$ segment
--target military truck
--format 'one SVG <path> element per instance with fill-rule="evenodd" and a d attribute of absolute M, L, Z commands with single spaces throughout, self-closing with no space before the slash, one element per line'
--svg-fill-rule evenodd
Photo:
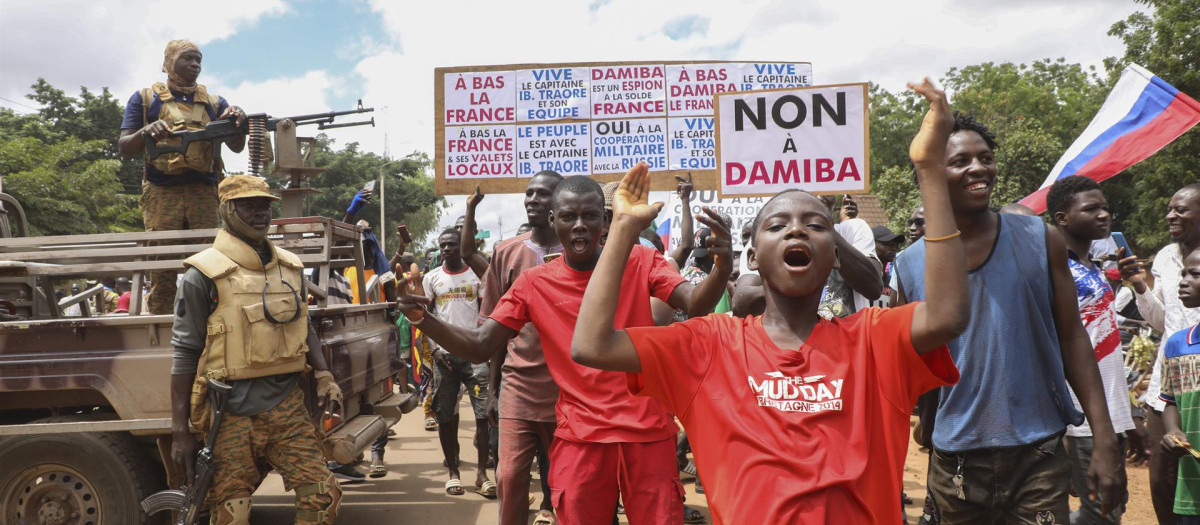
<path fill-rule="evenodd" d="M 117 525 L 159 523 L 165 516 L 147 517 L 138 505 L 149 493 L 182 484 L 182 473 L 170 459 L 170 385 L 172 315 L 144 315 L 141 290 L 146 272 L 183 268 L 183 259 L 211 245 L 216 229 L 87 235 L 0 238 L 0 525 Z M 303 382 L 313 419 L 329 458 L 347 464 L 418 403 L 408 384 L 405 361 L 398 348 L 398 333 L 387 304 L 331 305 L 326 301 L 330 270 L 354 265 L 362 276 L 363 251 L 358 227 L 318 216 L 273 220 L 270 239 L 300 256 L 311 276 L 308 288 L 314 300 L 309 316 L 321 339 L 321 350 L 346 397 L 341 413 L 316 413 L 313 385 L 307 376 Z M 89 305 L 104 291 L 100 284 L 56 301 L 54 284 L 73 278 L 97 279 L 117 275 L 133 276 L 130 312 L 106 315 Z M 24 213 L 15 199 L 0 192 L 0 235 L 25 233 Z M 375 282 L 360 283 L 360 296 L 377 297 Z M 80 317 L 66 317 L 63 310 L 80 305 Z"/>

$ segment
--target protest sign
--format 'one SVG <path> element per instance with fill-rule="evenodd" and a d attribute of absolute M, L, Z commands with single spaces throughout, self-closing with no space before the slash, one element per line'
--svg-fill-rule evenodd
<path fill-rule="evenodd" d="M 673 117 L 668 120 L 668 136 L 670 147 L 669 157 L 671 170 L 714 170 L 716 166 L 715 139 L 715 119 L 711 117 Z"/>
<path fill-rule="evenodd" d="M 515 125 L 489 125 L 487 126 L 469 126 L 455 127 L 446 137 L 446 177 L 454 179 L 477 178 L 515 177 L 514 162 L 515 146 L 514 141 Z"/>
<path fill-rule="evenodd" d="M 810 63 L 782 63 L 658 61 L 652 62 L 536 64 L 435 68 L 435 189 L 439 195 L 472 193 L 478 183 L 486 193 L 523 193 L 527 178 L 547 168 L 565 175 L 586 174 L 601 182 L 615 181 L 636 162 L 645 161 L 651 165 L 651 187 L 656 190 L 674 189 L 674 176 L 692 172 L 697 189 L 718 189 L 713 95 L 717 93 L 812 84 Z"/>
<path fill-rule="evenodd" d="M 531 177 L 537 173 L 546 170 L 551 170 L 563 175 L 587 175 L 592 174 L 590 149 L 590 127 L 588 123 L 558 123 L 542 124 L 517 125 L 517 154 L 518 166 L 517 175 L 522 178 Z"/>
<path fill-rule="evenodd" d="M 567 119 L 590 119 L 589 68 L 562 67 L 518 70 L 516 76 L 518 85 L 517 98 L 517 112 L 520 121 L 545 121 Z"/>
<path fill-rule="evenodd" d="M 869 189 L 867 83 L 723 93 L 716 95 L 717 161 L 720 196 L 769 196 L 784 190 L 796 188 L 820 194 L 866 193 Z"/>
<path fill-rule="evenodd" d="M 623 174 L 639 162 L 647 162 L 651 171 L 661 171 L 666 169 L 667 159 L 666 136 L 666 119 L 650 119 L 593 121 L 592 138 L 592 151 L 593 173 L 599 174 L 618 173 Z"/>
<path fill-rule="evenodd" d="M 708 207 L 729 217 L 732 222 L 731 231 L 734 251 L 743 251 L 740 234 L 742 226 L 751 224 L 759 210 L 767 201 L 767 197 L 752 197 L 718 198 L 717 191 L 694 191 L 690 199 L 691 216 L 703 215 L 701 207 Z M 670 220 L 670 239 L 668 250 L 674 249 L 679 243 L 681 234 L 682 203 L 677 193 L 672 192 L 669 197 L 660 220 Z M 694 220 L 694 230 L 704 227 L 700 222 Z"/>

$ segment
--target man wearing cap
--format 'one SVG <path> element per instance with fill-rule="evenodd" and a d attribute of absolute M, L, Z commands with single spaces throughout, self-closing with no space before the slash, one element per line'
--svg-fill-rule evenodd
<path fill-rule="evenodd" d="M 256 177 L 240 175 L 225 178 L 218 187 L 222 225 L 212 246 L 185 261 L 186 271 L 176 299 L 172 342 L 174 353 L 171 381 L 173 460 L 184 465 L 190 481 L 196 446 L 188 421 L 201 434 L 207 430 L 212 414 L 205 395 L 209 379 L 230 384 L 232 392 L 213 447 L 215 475 L 209 495 L 214 525 L 249 524 L 250 497 L 260 481 L 255 458 L 263 458 L 282 475 L 286 489 L 296 490 L 296 524 L 312 525 L 333 523 L 342 492 L 326 466 L 298 381 L 307 367 L 313 367 L 319 405 L 341 403 L 342 393 L 320 353 L 320 343 L 308 322 L 302 263 L 296 255 L 277 247 L 266 238 L 271 218 L 271 202 L 279 199 L 269 193 L 266 183 Z"/>
<path fill-rule="evenodd" d="M 238 126 L 244 125 L 245 113 L 238 107 L 229 105 L 225 99 L 209 93 L 204 85 L 197 84 L 202 56 L 196 45 L 186 40 L 172 40 L 165 48 L 163 70 L 167 75 L 167 83 L 160 82 L 132 94 L 125 109 L 118 146 L 121 156 L 133 157 L 145 150 L 145 140 L 153 140 L 162 145 L 180 144 L 180 139 L 170 137 L 178 131 L 203 129 L 210 121 L 235 118 Z M 208 141 L 198 141 L 189 145 L 185 153 L 171 153 L 144 160 L 141 206 L 146 231 L 216 228 L 217 224 L 217 197 L 215 189 L 219 175 L 223 170 L 219 144 Z M 172 301 L 176 292 L 176 274 L 172 271 L 151 273 L 152 284 L 147 306 L 152 314 L 170 314 Z M 245 147 L 245 135 L 226 139 L 224 143 L 236 154 Z"/>
<path fill-rule="evenodd" d="M 882 281 L 884 286 L 879 298 L 870 302 L 872 306 L 886 307 L 890 306 L 894 290 L 889 284 L 891 280 L 890 276 L 893 271 L 893 264 L 901 242 L 905 237 L 899 234 L 893 233 L 887 226 L 875 226 L 871 228 L 875 243 L 875 252 L 878 260 L 882 265 Z"/>

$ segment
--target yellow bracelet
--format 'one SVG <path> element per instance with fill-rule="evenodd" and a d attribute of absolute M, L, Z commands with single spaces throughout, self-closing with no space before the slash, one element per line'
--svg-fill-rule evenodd
<path fill-rule="evenodd" d="M 961 236 L 961 231 L 957 230 L 953 233 L 945 236 L 939 237 L 930 237 L 928 236 L 924 237 L 926 242 L 936 242 L 949 240 Z"/>

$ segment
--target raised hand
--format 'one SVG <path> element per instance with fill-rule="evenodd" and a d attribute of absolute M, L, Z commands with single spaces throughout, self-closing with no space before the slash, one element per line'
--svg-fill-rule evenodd
<path fill-rule="evenodd" d="M 349 215 L 357 215 L 366 204 L 368 204 L 373 194 L 371 190 L 364 189 L 355 194 L 346 212 Z"/>
<path fill-rule="evenodd" d="M 725 221 L 720 214 L 706 206 L 701 208 L 705 215 L 697 215 L 696 219 L 710 229 L 710 235 L 706 238 L 705 246 L 713 257 L 715 267 L 725 265 L 732 269 L 732 237 L 730 227 Z"/>
<path fill-rule="evenodd" d="M 613 219 L 615 223 L 618 219 L 633 220 L 639 227 L 639 231 L 646 228 L 657 217 L 663 206 L 662 202 L 647 204 L 650 191 L 650 176 L 647 163 L 639 162 L 626 173 L 614 195 L 613 210 Z"/>
<path fill-rule="evenodd" d="M 856 202 L 850 194 L 844 195 L 840 212 L 840 217 L 842 221 L 852 219 L 858 217 L 858 207 Z"/>
<path fill-rule="evenodd" d="M 689 171 L 686 179 L 677 175 L 674 176 L 678 183 L 677 186 L 677 193 L 682 201 L 689 201 L 693 192 L 693 181 L 691 172 Z"/>
<path fill-rule="evenodd" d="M 477 185 L 473 194 L 468 197 L 466 204 L 469 209 L 475 209 L 478 205 L 484 198 L 485 195 L 481 192 L 481 187 Z"/>
<path fill-rule="evenodd" d="M 923 118 L 920 129 L 910 145 L 910 158 L 915 165 L 940 164 L 945 163 L 946 146 L 954 121 L 944 92 L 933 85 L 927 76 L 921 84 L 909 82 L 908 87 L 924 97 L 930 104 L 929 110 Z"/>
<path fill-rule="evenodd" d="M 411 265 L 410 270 L 401 280 L 397 289 L 404 291 L 398 294 L 396 306 L 411 322 L 420 322 L 423 318 L 425 311 L 425 307 L 431 303 L 430 299 L 425 295 L 421 285 L 422 275 L 418 266 L 415 262 Z"/>

